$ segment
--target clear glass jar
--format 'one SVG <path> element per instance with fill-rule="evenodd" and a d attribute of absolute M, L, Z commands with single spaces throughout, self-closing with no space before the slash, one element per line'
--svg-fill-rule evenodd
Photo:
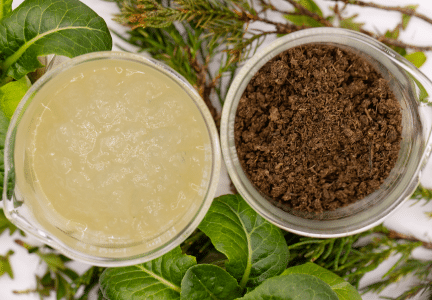
<path fill-rule="evenodd" d="M 208 210 L 215 194 L 220 174 L 221 155 L 217 130 L 212 117 L 206 105 L 194 88 L 179 74 L 162 63 L 139 55 L 123 52 L 95 52 L 67 60 L 58 66 L 45 73 L 29 90 L 20 103 L 10 123 L 6 139 L 5 152 L 5 170 L 3 200 L 5 213 L 9 220 L 25 232 L 33 235 L 43 242 L 57 249 L 70 258 L 94 265 L 103 266 L 120 266 L 131 265 L 151 260 L 164 254 L 180 244 L 196 229 Z M 197 113 L 205 143 L 200 151 L 205 162 L 200 179 L 201 185 L 194 186 L 197 190 L 194 200 L 180 216 L 176 217 L 176 221 L 170 221 L 163 225 L 163 229 L 149 236 L 141 235 L 137 238 L 127 240 L 117 239 L 112 239 L 108 242 L 90 237 L 85 237 L 85 233 L 72 229 L 68 232 L 69 225 L 63 224 L 66 219 L 56 218 L 43 214 L 43 210 L 32 207 L 32 203 L 42 203 L 29 201 L 29 197 L 48 197 L 43 192 L 43 188 L 23 189 L 24 184 L 19 182 L 19 178 L 24 178 L 22 167 L 26 149 L 34 150 L 30 142 L 17 143 L 17 141 L 27 140 L 19 137 L 20 132 L 29 131 L 30 124 L 39 118 L 34 112 L 44 103 L 37 103 L 35 96 L 39 93 L 44 93 L 52 81 L 64 75 L 69 71 L 86 64 L 96 62 L 102 66 L 114 60 L 142 65 L 156 72 L 158 78 L 164 78 L 174 84 L 180 92 L 184 93 L 186 101 Z M 145 200 L 147 195 L 139 195 Z M 160 144 L 173 145 L 168 142 Z M 48 97 L 55 98 L 50 93 Z M 128 209 L 133 212 L 133 206 Z M 184 123 L 179 123 L 178 128 Z M 141 101 L 153 101 L 144 99 Z M 177 208 L 173 205 L 171 209 Z"/>
<path fill-rule="evenodd" d="M 283 229 L 301 235 L 322 238 L 347 236 L 361 232 L 379 224 L 411 195 L 417 186 L 423 169 L 431 152 L 432 108 L 429 96 L 432 91 L 432 83 L 420 71 L 404 58 L 385 45 L 370 37 L 354 31 L 337 28 L 313 28 L 292 33 L 278 39 L 249 59 L 239 72 L 230 88 L 223 108 L 221 120 L 221 144 L 223 157 L 234 185 L 246 201 L 262 216 L 272 223 Z M 234 125 L 237 107 L 244 90 L 255 73 L 268 61 L 285 50 L 310 43 L 336 46 L 358 54 L 364 58 L 376 68 L 389 83 L 402 108 L 402 124 L 403 128 L 401 148 L 397 162 L 390 174 L 377 191 L 358 201 L 345 207 L 319 214 L 304 213 L 295 211 L 283 211 L 272 204 L 257 190 L 244 173 L 238 158 L 234 138 Z"/>

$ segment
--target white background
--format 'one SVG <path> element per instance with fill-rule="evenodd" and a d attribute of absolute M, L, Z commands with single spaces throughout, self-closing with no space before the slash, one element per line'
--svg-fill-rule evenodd
<path fill-rule="evenodd" d="M 5 255 L 10 248 L 16 253 L 10 259 L 15 277 L 12 281 L 7 275 L 0 276 L 0 300 L 34 300 L 39 299 L 36 294 L 24 295 L 16 295 L 11 292 L 17 290 L 23 290 L 35 288 L 35 274 L 42 275 L 45 271 L 45 267 L 41 265 L 36 255 L 29 255 L 26 250 L 16 245 L 13 240 L 20 237 L 16 232 L 11 238 L 6 231 L 0 238 L 0 255 Z M 385 225 L 402 233 L 410 234 L 426 242 L 432 242 L 432 219 L 427 218 L 423 212 L 432 211 L 432 202 L 426 205 L 424 200 L 416 204 L 412 201 L 408 201 L 387 219 Z M 361 8 L 350 6 L 350 13 L 358 12 L 359 16 L 357 20 L 366 23 L 366 30 L 383 32 L 387 29 L 392 29 L 400 20 L 400 14 L 396 12 L 384 12 L 380 10 L 369 8 Z M 408 43 L 420 45 L 432 45 L 432 25 L 413 17 L 408 27 L 401 35 L 403 40 Z M 105 19 L 109 27 L 120 33 L 124 33 L 126 29 L 112 21 L 113 14 L 118 12 L 117 6 L 113 3 L 105 2 L 101 0 L 81 0 Z M 432 0 L 373 0 L 373 2 L 388 5 L 397 5 L 404 6 L 410 4 L 419 4 L 417 11 L 432 18 Z M 363 286 L 378 280 L 398 257 L 392 257 L 378 269 L 366 275 L 361 282 Z M 386 289 L 381 295 L 386 296 L 396 296 L 411 284 L 416 283 L 411 280 L 405 280 Z M 216 196 L 229 193 L 229 181 L 225 170 L 223 170 L 218 190 Z M 422 175 L 422 183 L 432 189 L 432 164 L 430 161 Z M 421 70 L 432 80 L 432 52 L 427 52 L 429 58 Z M 420 249 L 414 253 L 416 257 L 432 260 L 432 251 Z M 334 2 L 323 0 L 314 0 L 323 10 L 325 15 L 329 13 L 328 7 Z M 120 46 L 127 49 L 134 49 L 113 35 L 114 43 L 113 50 L 118 50 Z M 73 261 L 72 266 L 80 273 L 84 272 L 89 266 Z M 289 4 L 285 4 L 283 0 L 272 0 L 274 5 L 290 9 Z M 379 296 L 375 294 L 365 294 L 363 300 L 379 300 Z M 24 0 L 14 0 L 13 7 L 17 6 Z M 32 244 L 39 244 L 35 239 L 26 238 Z M 414 299 L 428 299 L 424 295 Z M 54 295 L 48 299 L 55 299 Z"/>

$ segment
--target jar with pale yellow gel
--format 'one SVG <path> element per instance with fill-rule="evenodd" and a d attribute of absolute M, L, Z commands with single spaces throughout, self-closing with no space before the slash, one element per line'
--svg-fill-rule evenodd
<path fill-rule="evenodd" d="M 4 190 L 5 214 L 21 229 L 34 235 L 72 258 L 93 264 L 105 266 L 134 264 L 152 259 L 165 253 L 181 243 L 198 225 L 208 209 L 215 192 L 220 168 L 219 146 L 214 122 L 204 102 L 186 80 L 169 68 L 153 60 L 137 55 L 119 52 L 102 52 L 85 55 L 70 60 L 43 76 L 29 91 L 20 104 L 10 124 L 5 151 L 6 178 L 14 184 L 13 190 Z"/>

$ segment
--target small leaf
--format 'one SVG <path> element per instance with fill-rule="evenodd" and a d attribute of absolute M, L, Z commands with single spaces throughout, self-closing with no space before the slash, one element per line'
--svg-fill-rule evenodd
<path fill-rule="evenodd" d="M 389 30 L 386 31 L 385 36 L 386 37 L 392 39 L 398 39 L 400 31 L 398 27 L 395 28 L 395 29 L 391 31 Z"/>
<path fill-rule="evenodd" d="M 9 15 L 12 11 L 12 1 L 14 0 L 3 0 L 1 1 L 0 2 L 0 20 Z"/>
<path fill-rule="evenodd" d="M 211 240 L 216 249 L 226 255 L 228 259 L 225 265 L 228 272 L 239 281 L 242 288 L 249 286 L 256 286 L 262 282 L 267 278 L 279 275 L 286 267 L 289 256 L 287 245 L 281 230 L 264 219 L 260 216 L 242 199 L 240 195 L 226 195 L 216 198 L 213 202 L 208 212 L 199 227 Z"/>
<path fill-rule="evenodd" d="M 0 106 L 5 116 L 10 120 L 16 108 L 23 97 L 31 85 L 30 80 L 25 76 L 19 80 L 10 82 L 0 87 Z"/>
<path fill-rule="evenodd" d="M 51 277 L 51 273 L 52 272 L 48 271 L 47 272 L 42 279 L 37 275 L 35 275 L 36 279 L 37 287 L 36 291 L 40 296 L 41 300 L 44 297 L 49 297 L 51 291 L 56 289 L 56 281 L 52 278 Z"/>
<path fill-rule="evenodd" d="M 294 24 L 298 26 L 320 27 L 323 27 L 324 25 L 320 23 L 320 22 L 309 16 L 305 15 L 285 15 L 284 17 L 288 20 Z M 323 14 L 321 10 L 317 4 L 312 0 L 298 0 L 295 2 L 297 2 L 306 9 L 311 12 L 323 17 Z M 294 11 L 299 12 L 298 8 Z"/>
<path fill-rule="evenodd" d="M 362 23 L 356 22 L 354 20 L 358 15 L 356 14 L 352 16 L 344 19 L 339 21 L 341 22 L 339 23 L 340 27 L 357 31 L 360 31 L 363 26 L 366 23 Z"/>
<path fill-rule="evenodd" d="M 59 271 L 57 270 L 61 270 L 65 269 L 64 263 L 58 255 L 54 253 L 41 253 L 40 251 L 36 251 L 36 252 L 39 256 L 47 265 L 49 269 L 55 273 Z"/>
<path fill-rule="evenodd" d="M 298 26 L 321 27 L 325 26 L 311 17 L 304 15 L 285 15 L 284 17 L 288 20 L 294 24 Z"/>
<path fill-rule="evenodd" d="M 164 255 L 156 259 L 146 263 L 134 266 L 114 268 L 109 268 L 104 271 L 100 277 L 100 287 L 104 297 L 110 300 L 127 300 L 132 299 L 132 295 L 138 299 L 147 299 L 151 296 L 153 300 L 163 299 L 168 300 L 180 299 L 181 282 L 187 270 L 196 264 L 196 260 L 194 257 L 182 254 L 180 247 L 176 247 L 171 251 Z"/>
<path fill-rule="evenodd" d="M 331 289 L 329 285 L 317 277 L 305 274 L 289 274 L 287 275 L 279 276 L 268 279 L 252 291 L 246 294 L 243 298 L 239 298 L 239 300 L 339 300 L 337 294 Z"/>
<path fill-rule="evenodd" d="M 334 19 L 335 21 L 335 16 L 329 16 L 325 18 L 326 20 L 332 23 L 333 23 Z"/>
<path fill-rule="evenodd" d="M 9 234 L 12 235 L 17 229 L 17 227 L 8 220 L 4 214 L 3 210 L 4 209 L 0 208 L 0 235 L 7 229 L 9 229 Z M 3 154 L 2 152 L 1 154 Z M 3 158 L 2 159 L 3 161 Z"/>
<path fill-rule="evenodd" d="M 70 296 L 71 292 L 69 283 L 59 274 L 56 274 L 56 284 L 57 282 L 56 291 L 56 299 L 59 300 L 64 299 L 62 298 L 70 299 Z"/>
<path fill-rule="evenodd" d="M 339 298 L 339 300 L 361 300 L 362 298 L 354 287 L 350 284 L 337 275 L 330 271 L 322 267 L 310 262 L 297 266 L 286 269 L 281 275 L 296 274 L 306 274 L 310 275 L 315 276 L 327 283 L 337 295 Z"/>
<path fill-rule="evenodd" d="M 406 49 L 402 47 L 390 45 L 390 49 L 391 48 L 395 51 L 402 56 L 405 56 L 407 53 Z"/>
<path fill-rule="evenodd" d="M 55 288 L 56 294 L 56 298 L 57 300 L 66 299 L 73 299 L 73 294 L 71 284 L 62 276 L 58 273 L 56 275 L 56 284 L 57 284 Z"/>
<path fill-rule="evenodd" d="M 54 284 L 54 280 L 51 276 L 51 274 L 50 270 L 47 270 L 47 271 L 41 279 L 39 279 L 39 283 L 43 286 L 53 286 Z"/>
<path fill-rule="evenodd" d="M 316 14 L 322 17 L 323 17 L 323 14 L 321 10 L 317 4 L 312 0 L 297 0 L 297 2 L 311 12 Z"/>
<path fill-rule="evenodd" d="M 75 271 L 71 269 L 65 268 L 66 269 L 62 270 L 62 273 L 68 277 L 69 279 L 73 281 L 79 279 L 77 278 L 81 278 L 80 277 Z"/>
<path fill-rule="evenodd" d="M 432 106 L 432 102 L 429 101 L 429 96 L 428 92 L 421 82 L 412 75 L 411 76 L 408 72 L 407 74 L 414 82 L 418 90 L 417 94 L 416 92 L 416 97 L 420 102 L 424 103 L 429 106 Z"/>
<path fill-rule="evenodd" d="M 13 272 L 9 259 L 10 256 L 14 254 L 15 253 L 11 250 L 9 250 L 7 254 L 4 256 L 0 256 L 0 277 L 5 274 L 8 274 L 11 279 L 15 278 L 14 277 Z"/>
<path fill-rule="evenodd" d="M 415 52 L 403 56 L 415 66 L 418 68 L 420 68 L 425 62 L 427 58 L 424 52 Z"/>
<path fill-rule="evenodd" d="M 200 264 L 189 268 L 184 277 L 181 284 L 181 300 L 232 300 L 241 296 L 241 289 L 236 280 L 236 279 L 223 269 L 217 266 L 213 265 Z"/>
<path fill-rule="evenodd" d="M 411 19 L 411 17 L 410 15 L 402 14 L 402 28 L 405 30 L 407 28 L 408 24 Z M 414 13 L 416 9 L 417 9 L 418 5 L 409 5 L 404 8 L 411 9 Z"/>
<path fill-rule="evenodd" d="M 7 17 L 0 21 L 0 67 L 6 75 L 17 80 L 28 73 L 42 66 L 37 57 L 54 54 L 72 57 L 94 51 L 112 50 L 112 40 L 105 21 L 86 5 L 77 0 L 60 1 L 56 0 L 26 0 Z"/>

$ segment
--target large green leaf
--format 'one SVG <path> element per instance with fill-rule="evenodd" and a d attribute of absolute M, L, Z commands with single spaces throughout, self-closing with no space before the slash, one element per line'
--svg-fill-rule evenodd
<path fill-rule="evenodd" d="M 181 288 L 181 300 L 232 300 L 241 296 L 241 289 L 234 277 L 233 277 L 223 269 L 214 265 L 201 264 L 191 267 L 186 273 L 182 281 Z"/>
<path fill-rule="evenodd" d="M 103 295 L 107 300 L 150 299 L 157 300 L 161 299 L 168 300 L 180 299 L 181 282 L 187 270 L 196 264 L 196 260 L 194 257 L 182 254 L 180 246 L 162 256 L 149 262 L 134 266 L 114 268 L 109 268 L 104 271 L 100 278 L 100 284 Z"/>
<path fill-rule="evenodd" d="M 287 245 L 281 230 L 264 219 L 260 216 L 238 195 L 226 195 L 215 199 L 212 204 L 208 212 L 199 227 L 205 234 L 209 236 L 216 249 L 226 255 L 228 259 L 225 266 L 228 272 L 239 281 L 241 287 L 258 285 L 266 279 L 280 274 L 286 267 L 289 256 Z"/>
<path fill-rule="evenodd" d="M 308 263 L 286 269 L 281 275 L 296 274 L 306 274 L 315 276 L 327 283 L 331 288 L 335 292 L 339 298 L 339 300 L 360 300 L 362 299 L 360 295 L 354 287 L 350 284 L 337 275 L 330 271 L 324 268 L 313 263 L 308 262 Z"/>
<path fill-rule="evenodd" d="M 26 0 L 7 17 L 0 21 L 0 59 L 2 72 L 13 78 L 18 79 L 42 66 L 36 57 L 50 54 L 54 54 L 72 57 L 94 51 L 110 50 L 112 46 L 112 40 L 105 21 L 87 6 L 78 0 Z"/>
<path fill-rule="evenodd" d="M 12 0 L 0 0 L 0 20 L 9 15 L 12 11 Z"/>
<path fill-rule="evenodd" d="M 339 300 L 336 294 L 329 285 L 317 277 L 305 274 L 291 274 L 287 275 L 279 276 L 268 279 L 265 281 L 251 292 L 247 293 L 241 300 Z"/>

